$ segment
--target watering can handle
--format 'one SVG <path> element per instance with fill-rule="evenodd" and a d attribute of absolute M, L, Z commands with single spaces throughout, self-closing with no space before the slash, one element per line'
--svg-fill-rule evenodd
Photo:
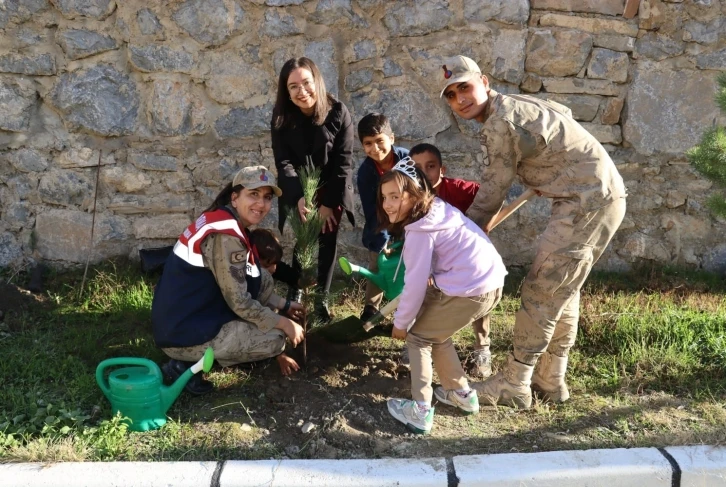
<path fill-rule="evenodd" d="M 163 380 L 160 369 L 158 367 L 153 361 L 144 358 L 126 357 L 120 357 L 103 360 L 97 367 L 96 372 L 96 379 L 99 386 L 106 397 L 110 399 L 110 394 L 111 394 L 107 379 L 104 375 L 104 372 L 106 368 L 114 366 L 129 365 L 135 365 L 147 367 L 158 379 L 159 381 Z"/>

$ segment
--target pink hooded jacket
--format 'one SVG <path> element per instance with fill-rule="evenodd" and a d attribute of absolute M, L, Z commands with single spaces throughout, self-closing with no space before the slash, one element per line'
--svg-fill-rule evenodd
<path fill-rule="evenodd" d="M 404 285 L 399 306 L 394 315 L 394 326 L 400 329 L 410 329 L 423 303 L 427 289 L 429 275 L 433 277 L 436 286 L 446 295 L 464 297 L 475 297 L 502 287 L 507 272 L 500 256 L 483 230 L 457 209 L 440 199 L 435 198 L 430 211 L 425 217 L 405 227 L 405 238 L 403 250 L 403 261 L 405 265 Z"/>

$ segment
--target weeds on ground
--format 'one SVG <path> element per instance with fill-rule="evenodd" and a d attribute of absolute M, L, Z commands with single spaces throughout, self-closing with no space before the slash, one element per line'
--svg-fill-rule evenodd
<path fill-rule="evenodd" d="M 409 377 L 395 368 L 399 345 L 388 338 L 377 338 L 340 350 L 324 347 L 314 352 L 322 358 L 292 380 L 282 380 L 263 364 L 253 368 L 215 368 L 209 376 L 218 389 L 209 399 L 179 398 L 169 411 L 170 420 L 161 430 L 131 434 L 120 417 L 111 417 L 110 406 L 95 383 L 95 366 L 113 355 L 147 357 L 161 364 L 165 359 L 151 339 L 150 309 L 155 277 L 144 276 L 128 264 L 106 264 L 92 269 L 83 296 L 77 294 L 82 272 L 50 273 L 41 296 L 20 292 L 27 274 L 0 275 L 1 308 L 5 315 L 0 325 L 0 344 L 3 348 L 0 376 L 0 461 L 139 460 L 211 460 L 237 458 L 408 456 L 410 447 L 419 455 L 463 454 L 560 449 L 710 443 L 724 442 L 726 375 L 726 285 L 720 276 L 677 269 L 641 269 L 628 275 L 599 273 L 592 276 L 582 294 L 580 328 L 568 375 L 573 400 L 561 406 L 536 402 L 531 411 L 514 411 L 507 408 L 484 408 L 479 416 L 464 418 L 443 406 L 437 407 L 434 434 L 426 439 L 412 438 L 383 410 L 386 397 L 408 393 Z M 514 272 L 508 277 L 503 300 L 491 317 L 495 368 L 503 364 L 509 351 L 522 274 Z M 363 285 L 355 280 L 338 281 L 332 310 L 340 316 L 359 313 L 363 300 Z M 473 336 L 467 327 L 455 337 L 462 359 L 472 350 Z M 312 419 L 319 427 L 307 437 L 300 433 L 300 425 Z"/>

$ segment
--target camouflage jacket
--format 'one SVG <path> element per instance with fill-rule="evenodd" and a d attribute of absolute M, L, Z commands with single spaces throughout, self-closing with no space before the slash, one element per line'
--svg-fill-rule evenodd
<path fill-rule="evenodd" d="M 598 141 L 578 123 L 572 117 L 569 109 L 559 104 L 526 95 L 502 95 L 491 89 L 489 105 L 486 109 L 486 118 L 481 129 L 481 146 L 483 153 L 483 173 L 479 190 L 467 215 L 482 227 L 499 211 L 516 176 L 528 187 L 536 190 L 544 197 L 577 199 L 582 212 L 592 211 L 626 195 L 623 181 L 609 155 Z"/>
<path fill-rule="evenodd" d="M 243 320 L 256 325 L 261 331 L 266 332 L 272 330 L 277 324 L 280 316 L 267 305 L 273 295 L 274 285 L 272 277 L 265 269 L 261 269 L 262 281 L 258 299 L 253 299 L 247 290 L 246 271 L 247 260 L 249 251 L 239 238 L 220 233 L 214 233 L 205 238 L 201 246 L 201 250 L 205 266 L 211 270 L 228 306 Z"/>

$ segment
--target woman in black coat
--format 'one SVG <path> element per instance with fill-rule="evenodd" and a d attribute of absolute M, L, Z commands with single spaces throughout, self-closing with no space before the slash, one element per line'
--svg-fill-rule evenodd
<path fill-rule="evenodd" d="M 324 81 L 319 70 L 312 60 L 302 57 L 288 60 L 283 66 L 279 76 L 277 96 L 271 123 L 272 145 L 280 186 L 284 194 L 279 200 L 279 226 L 281 233 L 288 211 L 295 208 L 303 218 L 309 210 L 305 206 L 302 187 L 298 177 L 298 169 L 310 162 L 321 170 L 321 184 L 317 193 L 317 205 L 325 223 L 319 238 L 318 271 L 317 283 L 323 295 L 327 294 L 331 284 L 337 252 L 337 235 L 342 213 L 346 211 L 349 221 L 354 225 L 353 208 L 353 186 L 352 182 L 354 130 L 349 111 L 344 104 L 327 93 Z M 326 298 L 316 302 L 316 313 L 324 322 L 330 319 Z"/>

